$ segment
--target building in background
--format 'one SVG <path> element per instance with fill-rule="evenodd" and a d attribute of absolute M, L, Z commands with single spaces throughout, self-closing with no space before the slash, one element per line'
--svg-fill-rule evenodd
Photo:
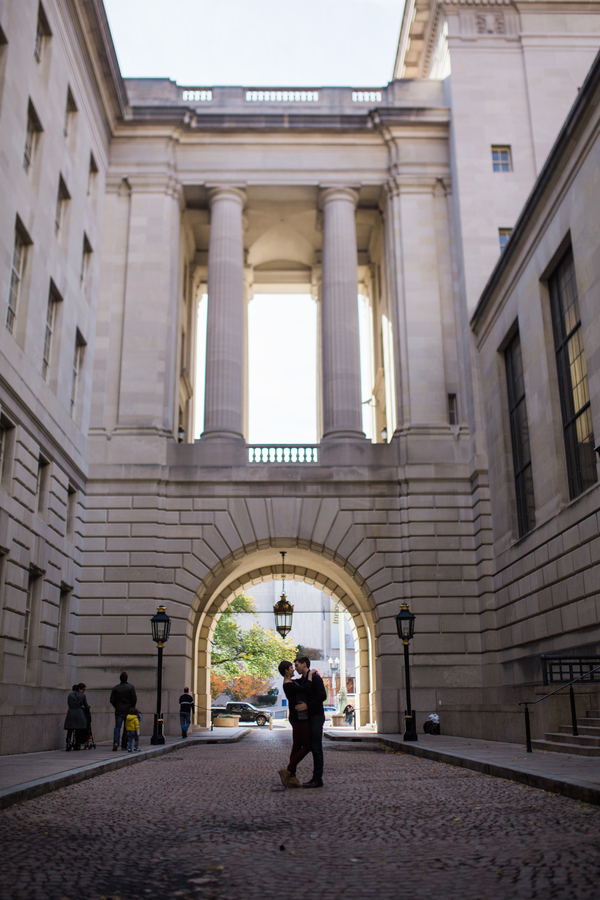
<path fill-rule="evenodd" d="M 600 3 L 406 3 L 393 81 L 386 85 L 291 90 L 179 85 L 166 79 L 122 80 L 101 0 L 0 1 L 0 451 L 2 753 L 60 746 L 65 690 L 74 679 L 87 682 L 97 738 L 110 732 L 109 690 L 125 665 L 144 709 L 151 710 L 157 670 L 148 620 L 163 601 L 173 622 L 165 659 L 167 729 L 177 726 L 177 699 L 185 683 L 193 686 L 199 710 L 209 706 L 211 636 L 220 613 L 237 593 L 281 577 L 280 550 L 286 550 L 286 579 L 313 585 L 347 610 L 354 642 L 356 690 L 361 722 L 375 721 L 382 732 L 398 731 L 404 709 L 403 666 L 394 618 L 403 599 L 418 617 L 411 647 L 415 710 L 421 715 L 441 709 L 446 732 L 496 735 L 501 707 L 529 695 L 541 678 L 540 653 L 598 650 L 596 555 L 597 461 L 589 454 L 592 433 L 600 433 L 599 352 L 594 273 L 596 226 L 581 178 L 544 231 L 536 218 L 550 193 L 543 165 L 574 101 L 578 129 L 595 115 L 595 90 L 579 92 L 600 45 Z M 254 293 L 311 293 L 319 307 L 318 442 L 308 446 L 248 445 L 246 307 Z M 204 429 L 193 442 L 195 330 L 198 302 L 208 295 Z M 597 156 L 582 145 L 557 151 L 565 166 L 598 168 Z M 367 372 L 371 371 L 371 441 L 364 437 L 362 404 Z M 359 315 L 370 323 L 369 366 L 360 365 Z M 510 423 L 521 422 L 518 465 L 510 477 Z M 530 190 L 534 189 L 523 224 L 511 235 Z M 526 302 L 503 279 L 529 285 Z M 502 262 L 479 299 L 502 251 Z"/>

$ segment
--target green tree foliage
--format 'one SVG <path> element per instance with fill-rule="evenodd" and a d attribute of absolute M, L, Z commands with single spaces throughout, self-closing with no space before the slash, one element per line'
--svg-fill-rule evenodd
<path fill-rule="evenodd" d="M 241 614 L 257 615 L 254 598 L 244 595 L 238 595 L 221 615 L 214 632 L 211 658 L 213 670 L 229 679 L 247 675 L 268 678 L 276 674 L 278 663 L 283 659 L 295 660 L 296 646 L 288 639 L 282 639 L 276 631 L 253 624 L 249 630 L 243 630 L 235 619 Z"/>

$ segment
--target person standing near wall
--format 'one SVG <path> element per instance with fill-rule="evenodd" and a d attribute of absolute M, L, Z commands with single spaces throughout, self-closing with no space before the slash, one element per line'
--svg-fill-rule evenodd
<path fill-rule="evenodd" d="M 187 738 L 187 732 L 191 723 L 191 717 L 194 707 L 194 702 L 193 698 L 189 693 L 189 688 L 185 686 L 184 693 L 179 697 L 180 711 L 180 723 L 182 734 L 182 738 Z"/>
<path fill-rule="evenodd" d="M 127 750 L 127 734 L 125 726 L 127 716 L 132 708 L 136 707 L 137 701 L 137 697 L 135 689 L 132 685 L 128 683 L 128 676 L 126 672 L 122 672 L 120 676 L 120 683 L 113 688 L 111 693 L 110 702 L 115 711 L 115 723 L 113 743 L 113 751 L 117 751 L 119 747 L 121 728 L 123 726 L 122 750 Z"/>

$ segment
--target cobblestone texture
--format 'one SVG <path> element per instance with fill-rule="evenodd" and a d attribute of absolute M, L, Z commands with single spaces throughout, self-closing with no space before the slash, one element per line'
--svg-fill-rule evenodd
<path fill-rule="evenodd" d="M 289 752 L 290 732 L 253 732 L 237 745 L 192 747 L 67 788 L 0 813 L 0 837 L 3 854 L 0 900 L 125 900 L 129 897 L 244 900 L 297 896 L 318 900 L 438 896 L 442 900 L 518 900 L 528 898 L 590 900 L 597 898 L 600 869 L 600 809 L 561 797 L 470 771 L 390 752 L 375 744 L 325 744 L 325 789 L 284 791 L 276 774 Z M 300 777 L 310 777 L 310 756 L 299 768 Z"/>

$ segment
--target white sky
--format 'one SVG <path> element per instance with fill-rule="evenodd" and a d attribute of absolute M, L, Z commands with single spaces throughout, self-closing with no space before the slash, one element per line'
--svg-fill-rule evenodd
<path fill-rule="evenodd" d="M 122 72 L 125 77 L 168 77 L 183 85 L 307 86 L 346 85 L 359 88 L 383 86 L 391 79 L 404 0 L 104 0 Z"/>

